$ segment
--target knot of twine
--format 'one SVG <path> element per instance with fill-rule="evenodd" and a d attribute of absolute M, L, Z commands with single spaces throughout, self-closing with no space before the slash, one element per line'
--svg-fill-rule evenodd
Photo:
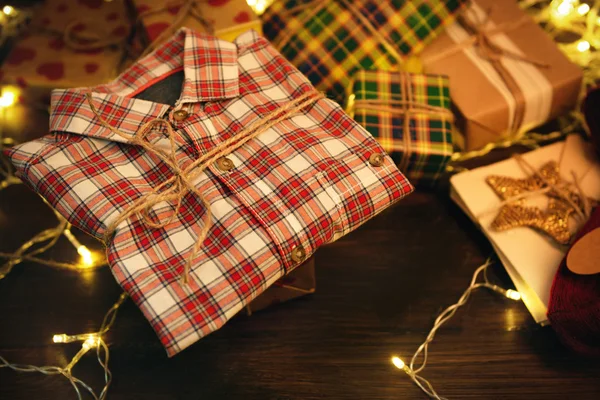
<path fill-rule="evenodd" d="M 202 10 L 200 6 L 201 3 L 205 3 L 207 1 L 193 0 L 180 0 L 158 7 L 144 11 L 138 15 L 138 21 L 141 21 L 148 16 L 165 12 L 172 8 L 178 7 L 180 8 L 168 27 L 148 46 L 142 54 L 142 57 L 148 54 L 155 49 L 157 45 L 174 34 L 188 16 L 197 20 L 206 30 L 208 34 L 213 35 L 215 31 L 213 23 L 205 18 Z"/>
<path fill-rule="evenodd" d="M 320 92 L 310 91 L 292 100 L 261 118 L 253 122 L 240 132 L 219 144 L 186 167 L 180 166 L 176 159 L 177 142 L 176 144 L 177 133 L 168 120 L 158 118 L 148 121 L 138 129 L 134 135 L 127 134 L 112 126 L 103 118 L 93 102 L 92 94 L 88 92 L 86 96 L 89 107 L 103 126 L 129 143 L 140 146 L 149 153 L 157 157 L 168 166 L 173 175 L 169 178 L 138 199 L 107 226 L 104 236 L 104 243 L 108 245 L 119 224 L 137 214 L 143 223 L 150 228 L 163 228 L 172 223 L 179 214 L 183 198 L 189 193 L 196 195 L 205 209 L 202 219 L 203 225 L 190 254 L 186 261 L 182 277 L 183 283 L 189 284 L 189 276 L 192 263 L 198 254 L 211 226 L 212 216 L 210 205 L 204 196 L 193 183 L 206 168 L 220 158 L 231 153 L 249 141 L 292 115 L 313 104 L 324 97 Z M 155 127 L 166 126 L 166 135 L 170 143 L 169 152 L 146 140 L 147 136 Z M 166 220 L 155 222 L 150 215 L 151 209 L 161 201 L 176 205 L 174 211 Z"/>
<path fill-rule="evenodd" d="M 409 165 L 412 152 L 412 139 L 410 129 L 410 122 L 414 119 L 416 115 L 425 115 L 450 121 L 453 121 L 454 117 L 452 113 L 449 109 L 439 106 L 434 106 L 421 102 L 416 101 L 410 79 L 410 74 L 404 72 L 400 72 L 400 89 L 402 98 L 399 100 L 388 99 L 390 100 L 375 99 L 363 100 L 354 100 L 354 109 L 369 109 L 381 112 L 389 112 L 393 114 L 397 113 L 403 116 L 403 135 L 402 137 L 404 150 L 398 166 L 403 171 L 407 169 Z"/>
<path fill-rule="evenodd" d="M 557 181 L 553 182 L 548 179 L 539 171 L 534 169 L 532 165 L 525 160 L 519 153 L 512 156 L 524 171 L 528 170 L 542 182 L 543 186 L 538 190 L 530 191 L 518 196 L 509 199 L 501 205 L 514 202 L 540 194 L 548 193 L 556 197 L 570 205 L 577 214 L 579 221 L 578 226 L 584 224 L 591 215 L 592 205 L 590 200 L 583 191 L 579 183 L 587 173 L 587 172 L 580 177 L 573 171 L 570 172 L 574 182 L 569 182 L 561 178 L 560 173 L 560 167 L 562 160 L 562 153 L 558 163 L 559 167 Z"/>

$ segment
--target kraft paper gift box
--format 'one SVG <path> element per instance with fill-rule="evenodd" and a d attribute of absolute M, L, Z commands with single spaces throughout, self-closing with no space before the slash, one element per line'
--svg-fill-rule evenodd
<path fill-rule="evenodd" d="M 411 55 L 419 53 L 446 25 L 453 21 L 455 15 L 463 6 L 466 0 L 393 0 L 389 1 L 371 0 L 345 0 L 327 1 L 305 0 L 289 0 L 276 2 L 268 8 L 262 18 L 265 36 L 272 41 L 282 54 L 304 73 L 319 90 L 327 92 L 329 97 L 342 103 L 352 75 L 359 70 L 384 69 L 396 69 Z"/>
<path fill-rule="evenodd" d="M 50 93 L 52 89 L 97 85 L 108 81 L 116 76 L 126 53 L 126 45 L 130 39 L 132 20 L 132 13 L 124 1 L 115 1 L 109 2 L 90 0 L 72 2 L 47 0 L 34 16 L 28 32 L 20 37 L 15 43 L 0 69 L 2 86 L 10 86 L 17 92 L 19 102 L 47 107 L 50 101 Z"/>
<path fill-rule="evenodd" d="M 490 143 L 518 137 L 526 131 L 536 127 L 574 108 L 580 92 L 582 71 L 559 50 L 555 43 L 534 20 L 523 12 L 514 0 L 476 0 L 445 32 L 428 46 L 421 55 L 425 73 L 444 74 L 449 76 L 452 99 L 458 112 L 457 125 L 465 137 L 466 150 L 478 149 Z"/>
<path fill-rule="evenodd" d="M 261 33 L 261 22 L 245 0 L 171 1 L 165 0 L 161 1 L 147 0 L 133 0 L 141 25 L 141 31 L 147 44 L 157 45 L 160 41 L 169 37 L 172 32 L 180 27 L 187 27 L 202 32 L 211 33 L 224 40 L 232 41 L 238 36 L 248 30 L 254 30 Z M 212 28 L 213 32 L 209 32 Z"/>
<path fill-rule="evenodd" d="M 311 257 L 301 265 L 280 279 L 272 286 L 250 303 L 247 307 L 248 314 L 258 311 L 277 304 L 310 294 L 314 292 L 316 288 L 315 269 L 315 257 Z"/>
<path fill-rule="evenodd" d="M 449 83 L 447 77 L 439 75 L 412 74 L 404 72 L 372 71 L 358 71 L 351 83 L 347 107 L 347 112 L 368 131 L 375 137 L 413 184 L 419 186 L 431 186 L 444 173 L 446 165 L 453 153 L 452 135 L 453 131 L 453 117 L 450 107 Z"/>

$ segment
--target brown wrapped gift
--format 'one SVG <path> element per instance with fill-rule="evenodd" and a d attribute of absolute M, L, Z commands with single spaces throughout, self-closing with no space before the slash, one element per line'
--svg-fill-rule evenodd
<path fill-rule="evenodd" d="M 313 256 L 287 275 L 280 279 L 262 294 L 255 299 L 247 306 L 246 310 L 248 314 L 261 310 L 270 306 L 276 304 L 309 294 L 314 293 L 316 285 L 315 274 L 315 264 Z"/>
<path fill-rule="evenodd" d="M 474 0 L 468 10 L 438 38 L 425 49 L 421 57 L 426 73 L 449 75 L 453 102 L 459 114 L 457 125 L 465 136 L 465 150 L 479 149 L 489 143 L 509 138 L 517 138 L 525 132 L 574 108 L 580 91 L 582 72 L 579 67 L 569 61 L 552 40 L 535 21 L 521 10 L 515 0 Z"/>

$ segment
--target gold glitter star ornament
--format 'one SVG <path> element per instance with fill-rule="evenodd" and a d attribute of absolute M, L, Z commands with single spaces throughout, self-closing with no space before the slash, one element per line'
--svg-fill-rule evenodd
<path fill-rule="evenodd" d="M 527 226 L 538 230 L 546 234 L 558 243 L 564 245 L 569 243 L 573 234 L 569 228 L 569 220 L 574 212 L 582 207 L 583 199 L 573 188 L 571 183 L 566 182 L 561 179 L 558 164 L 554 161 L 550 161 L 529 177 L 524 179 L 518 179 L 504 176 L 492 175 L 486 178 L 486 182 L 492 189 L 504 202 L 500 209 L 498 214 L 491 224 L 492 229 L 499 231 L 505 231 L 513 228 Z M 543 210 L 538 207 L 525 205 L 525 199 L 540 194 L 548 197 L 548 206 Z"/>

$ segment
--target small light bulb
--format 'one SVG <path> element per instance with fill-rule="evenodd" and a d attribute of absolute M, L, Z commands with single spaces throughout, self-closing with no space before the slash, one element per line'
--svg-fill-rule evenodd
<path fill-rule="evenodd" d="M 264 12 L 267 7 L 268 1 L 266 0 L 247 0 L 247 4 L 253 9 L 256 14 L 260 15 Z"/>
<path fill-rule="evenodd" d="M 93 260 L 92 254 L 89 249 L 88 250 L 86 246 L 83 245 L 79 245 L 77 249 L 78 254 L 81 256 L 83 264 L 87 267 L 92 266 L 94 261 Z"/>
<path fill-rule="evenodd" d="M 405 364 L 403 361 L 403 360 L 396 356 L 393 356 L 391 360 L 393 365 L 399 369 L 403 370 L 405 368 Z"/>
<path fill-rule="evenodd" d="M 577 8 L 577 12 L 582 16 L 586 14 L 590 11 L 590 6 L 587 4 L 583 3 Z"/>
<path fill-rule="evenodd" d="M 564 0 L 557 6 L 556 11 L 557 15 L 561 17 L 565 17 L 571 13 L 574 8 L 573 4 L 573 0 Z"/>
<path fill-rule="evenodd" d="M 578 42 L 576 47 L 579 52 L 585 52 L 589 50 L 590 48 L 590 44 L 589 42 L 585 40 L 582 40 Z"/>
<path fill-rule="evenodd" d="M 86 339 L 82 346 L 87 350 L 91 349 L 89 348 L 94 348 L 98 346 L 99 342 L 99 338 L 97 336 L 93 335 Z"/>
<path fill-rule="evenodd" d="M 510 289 L 508 289 L 505 294 L 507 298 L 517 301 L 521 300 L 521 294 L 517 291 Z"/>
<path fill-rule="evenodd" d="M 65 334 L 57 334 L 53 336 L 53 342 L 56 343 L 65 343 L 67 339 L 67 335 Z"/>
<path fill-rule="evenodd" d="M 13 7 L 9 5 L 7 5 L 3 7 L 2 12 L 6 15 L 12 15 L 14 12 L 15 11 Z"/>
<path fill-rule="evenodd" d="M 260 15 L 261 14 L 265 11 L 266 7 L 266 4 L 263 0 L 262 2 L 257 2 L 256 7 L 256 13 Z"/>
<path fill-rule="evenodd" d="M 4 91 L 0 97 L 0 107 L 8 107 L 12 106 L 15 102 L 15 100 L 16 96 L 14 92 L 10 91 Z"/>

